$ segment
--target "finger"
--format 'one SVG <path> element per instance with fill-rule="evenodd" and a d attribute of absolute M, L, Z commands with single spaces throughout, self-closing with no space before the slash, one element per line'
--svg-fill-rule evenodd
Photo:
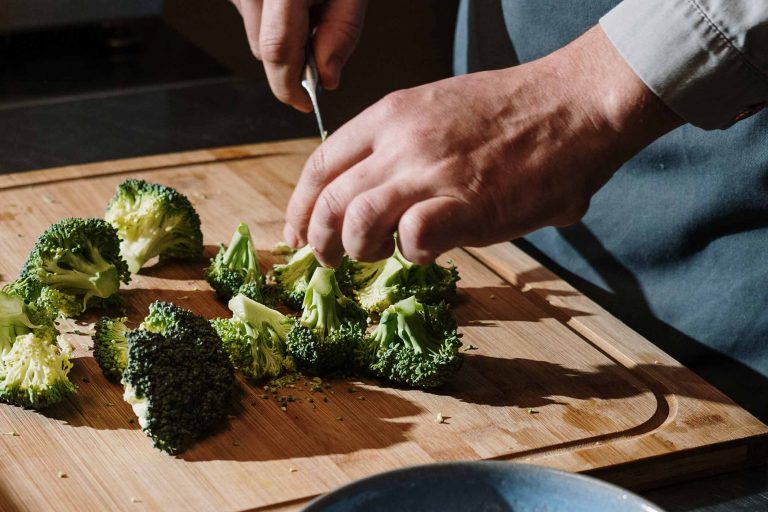
<path fill-rule="evenodd" d="M 317 198 L 323 189 L 338 176 L 372 153 L 372 138 L 364 112 L 343 126 L 316 149 L 306 162 L 286 210 L 286 222 L 291 228 L 299 245 L 307 242 L 307 229 Z"/>
<path fill-rule="evenodd" d="M 305 48 L 309 31 L 309 19 L 308 6 L 306 0 L 264 0 L 261 12 L 261 24 L 259 34 L 259 50 L 271 89 L 279 100 L 303 112 L 312 112 L 312 107 L 308 96 L 301 86 L 301 76 L 305 63 Z"/>
<path fill-rule="evenodd" d="M 352 200 L 347 209 L 342 228 L 342 241 L 344 249 L 354 259 L 361 261 L 374 261 L 390 256 L 394 248 L 392 236 L 396 230 L 401 216 L 414 205 L 430 196 L 429 187 L 419 185 L 411 178 L 407 181 L 398 179 L 360 194 Z"/>
<path fill-rule="evenodd" d="M 388 179 L 391 173 L 382 173 L 382 166 L 376 164 L 372 157 L 368 157 L 337 177 L 320 193 L 312 213 L 308 229 L 308 239 L 320 261 L 326 264 L 333 265 L 339 263 L 344 252 L 344 247 L 342 243 L 342 230 L 348 206 L 358 196 L 372 189 L 382 189 L 381 184 Z"/>
<path fill-rule="evenodd" d="M 313 42 L 318 71 L 321 84 L 324 88 L 332 90 L 338 87 L 341 71 L 357 45 L 362 29 L 367 0 L 328 0 L 324 6 L 316 27 Z"/>
<path fill-rule="evenodd" d="M 252 53 L 257 59 L 261 59 L 261 55 L 259 49 L 259 35 L 261 22 L 262 0 L 238 0 L 234 2 L 239 11 L 242 16 L 249 45 Z"/>
<path fill-rule="evenodd" d="M 433 197 L 411 206 L 401 217 L 398 226 L 398 239 L 402 253 L 409 260 L 419 264 L 427 264 L 432 262 L 441 254 L 455 247 L 466 245 L 482 244 L 483 228 L 472 213 L 472 209 L 464 202 L 452 197 Z"/>

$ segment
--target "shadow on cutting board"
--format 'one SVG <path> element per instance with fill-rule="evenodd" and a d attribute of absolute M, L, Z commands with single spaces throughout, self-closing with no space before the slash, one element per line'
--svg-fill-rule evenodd
<path fill-rule="evenodd" d="M 536 294 L 544 292 L 553 296 L 563 296 L 580 295 L 576 292 L 552 290 L 521 291 L 518 287 L 510 286 L 467 287 L 459 287 L 454 311 L 459 326 L 492 326 L 501 321 L 525 321 L 530 322 L 552 317 L 556 314 L 558 319 L 565 321 L 570 318 L 578 316 L 587 316 L 591 313 L 559 306 L 555 308 L 545 303 L 545 299 Z M 521 300 L 521 295 L 528 300 Z"/>
<path fill-rule="evenodd" d="M 683 383 L 689 381 L 692 385 L 676 387 L 675 394 L 716 402 L 729 402 L 726 397 L 695 385 L 694 377 L 686 368 L 652 364 L 642 364 L 630 369 L 617 365 L 600 365 L 593 371 L 586 371 L 544 361 L 519 358 L 508 359 L 474 354 L 467 356 L 464 366 L 456 379 L 437 393 L 448 395 L 467 403 L 504 407 L 535 408 L 555 404 L 566 404 L 565 400 L 610 400 L 627 398 L 655 391 L 643 383 L 651 379 L 655 382 L 654 388 L 659 388 L 659 382 Z M 699 389 L 703 391 L 699 394 L 694 391 Z"/>

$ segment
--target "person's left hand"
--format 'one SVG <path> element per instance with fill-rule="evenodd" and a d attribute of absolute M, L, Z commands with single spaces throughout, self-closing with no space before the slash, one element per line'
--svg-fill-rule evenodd
<path fill-rule="evenodd" d="M 368 261 L 386 257 L 392 252 L 392 233 L 397 230 L 404 257 L 421 264 L 458 245 L 482 246 L 518 237 L 546 225 L 562 226 L 576 222 L 585 214 L 591 197 L 629 157 L 663 133 L 680 124 L 680 120 L 654 96 L 617 54 L 598 27 L 563 49 L 533 63 L 503 70 L 467 75 L 391 94 L 343 126 L 315 151 L 307 163 L 288 206 L 284 234 L 289 245 L 311 244 L 320 262 L 335 266 L 345 252 L 355 259 Z"/>

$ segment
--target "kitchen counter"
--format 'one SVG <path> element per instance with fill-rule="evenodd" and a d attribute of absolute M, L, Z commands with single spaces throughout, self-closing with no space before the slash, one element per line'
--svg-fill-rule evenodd
<path fill-rule="evenodd" d="M 0 173 L 4 173 L 153 154 L 301 137 L 316 135 L 316 126 L 312 116 L 300 114 L 278 103 L 262 83 L 225 76 L 196 81 L 71 97 L 9 103 L 0 107 Z M 763 467 L 672 486 L 643 493 L 646 497 L 671 511 L 732 511 L 768 509 L 768 471 Z"/>

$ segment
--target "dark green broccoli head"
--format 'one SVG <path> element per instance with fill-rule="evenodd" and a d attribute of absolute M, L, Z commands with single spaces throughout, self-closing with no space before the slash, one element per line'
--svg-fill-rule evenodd
<path fill-rule="evenodd" d="M 360 344 L 365 332 L 361 325 L 348 323 L 340 325 L 322 337 L 310 328 L 303 324 L 297 319 L 294 325 L 288 334 L 286 342 L 287 348 L 298 368 L 313 374 L 324 375 L 350 369 L 355 347 Z"/>
<path fill-rule="evenodd" d="M 121 241 L 120 249 L 127 262 L 131 272 L 135 273 L 151 258 L 158 256 L 162 259 L 170 258 L 189 259 L 200 257 L 203 250 L 203 238 L 198 214 L 187 197 L 170 187 L 137 179 L 128 179 L 119 184 L 115 194 L 109 202 L 104 218 L 116 228 Z"/>
<path fill-rule="evenodd" d="M 29 318 L 24 300 L 20 296 L 9 294 L 4 292 L 0 292 L 0 359 L 10 351 L 17 337 L 32 332 L 35 325 Z"/>
<path fill-rule="evenodd" d="M 127 317 L 115 318 L 103 317 L 95 323 L 93 337 L 94 357 L 105 375 L 110 378 L 119 378 L 127 364 L 128 348 L 126 334 L 130 331 L 126 326 Z"/>
<path fill-rule="evenodd" d="M 232 238 L 228 247 L 221 245 L 218 254 L 211 261 L 209 267 L 205 270 L 205 275 L 208 282 L 214 289 L 219 297 L 227 299 L 235 295 L 242 286 L 248 283 L 255 283 L 259 285 L 263 283 L 263 277 L 260 272 L 258 255 L 252 241 L 249 230 L 246 224 L 240 223 Z"/>
<path fill-rule="evenodd" d="M 299 368 L 315 373 L 327 373 L 346 368 L 350 362 L 353 350 L 363 335 L 365 327 L 366 314 L 360 307 L 341 293 L 332 269 L 317 267 L 307 287 L 302 309 L 302 315 L 290 331 L 287 338 L 287 347 Z"/>
<path fill-rule="evenodd" d="M 117 292 L 120 282 L 128 283 L 131 277 L 126 264 L 120 254 L 119 241 L 115 229 L 106 221 L 99 219 L 67 218 L 52 225 L 40 236 L 22 269 L 21 278 L 25 283 L 28 302 L 35 302 L 45 286 L 50 287 L 79 298 L 84 306 L 88 306 L 91 298 L 109 298 Z"/>
<path fill-rule="evenodd" d="M 229 306 L 233 313 L 231 319 L 214 319 L 211 323 L 218 333 L 234 367 L 253 379 L 271 378 L 279 376 L 283 372 L 286 355 L 285 341 L 292 322 L 281 313 L 253 300 L 239 293 L 229 301 Z"/>
<path fill-rule="evenodd" d="M 19 406 L 40 409 L 60 401 L 75 392 L 75 387 L 67 378 L 72 365 L 67 355 L 51 339 L 40 337 L 33 332 L 17 337 L 12 347 L 0 360 L 0 400 Z"/>
<path fill-rule="evenodd" d="M 443 303 L 436 306 L 423 305 L 412 296 L 387 308 L 382 315 L 380 323 L 356 350 L 355 357 L 358 366 L 369 371 L 379 377 L 411 386 L 423 388 L 435 387 L 444 383 L 458 371 L 463 361 L 463 354 L 459 351 L 461 344 L 455 323 L 447 306 Z"/>
<path fill-rule="evenodd" d="M 125 387 L 124 399 L 131 404 L 142 428 L 153 440 L 156 447 L 169 453 L 180 453 L 196 440 L 201 438 L 227 416 L 235 387 L 234 370 L 217 333 L 207 320 L 173 304 L 156 302 L 150 306 L 150 318 L 145 319 L 142 328 L 130 332 L 126 335 L 128 346 L 128 362 L 123 374 L 122 381 Z"/>

